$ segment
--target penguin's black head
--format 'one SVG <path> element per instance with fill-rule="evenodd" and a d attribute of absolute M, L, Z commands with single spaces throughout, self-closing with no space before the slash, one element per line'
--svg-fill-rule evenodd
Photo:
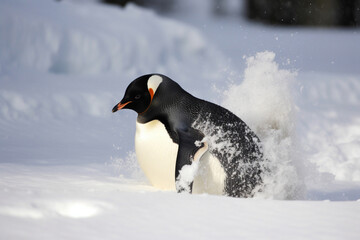
<path fill-rule="evenodd" d="M 121 109 L 131 109 L 135 111 L 139 114 L 146 112 L 150 105 L 157 89 L 163 80 L 162 76 L 155 74 L 145 75 L 140 77 L 136 79 L 132 82 L 130 84 L 127 88 L 125 94 L 123 98 L 112 110 L 113 113 Z"/>

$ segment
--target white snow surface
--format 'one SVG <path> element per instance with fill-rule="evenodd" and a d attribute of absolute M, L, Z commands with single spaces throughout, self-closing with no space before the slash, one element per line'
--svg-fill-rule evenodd
<path fill-rule="evenodd" d="M 180 14 L 161 17 L 150 11 L 131 5 L 123 9 L 85 1 L 15 0 L 0 0 L 0 239 L 220 239 L 359 239 L 360 204 L 360 78 L 358 66 L 360 53 L 360 30 L 281 28 L 263 26 L 246 22 L 236 17 L 214 18 L 204 11 L 210 7 L 208 1 L 184 1 L 179 8 Z M 251 199 L 240 199 L 221 196 L 180 194 L 160 191 L 149 185 L 137 163 L 134 151 L 135 113 L 125 110 L 112 115 L 111 109 L 121 98 L 128 83 L 140 75 L 157 72 L 170 76 L 192 94 L 219 104 L 233 111 L 255 131 L 262 141 L 264 152 L 270 163 L 271 175 L 265 176 L 266 189 Z M 196 173 L 190 170 L 189 179 Z"/>

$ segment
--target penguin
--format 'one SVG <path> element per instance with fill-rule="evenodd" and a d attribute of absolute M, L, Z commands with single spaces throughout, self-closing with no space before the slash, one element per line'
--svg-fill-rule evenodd
<path fill-rule="evenodd" d="M 154 187 L 165 190 L 176 190 L 177 192 L 204 193 L 246 198 L 251 197 L 263 188 L 264 158 L 260 140 L 244 121 L 228 110 L 218 105 L 195 97 L 186 91 L 177 83 L 165 75 L 155 73 L 141 76 L 132 81 L 127 88 L 124 96 L 120 102 L 113 107 L 112 113 L 122 109 L 131 109 L 137 113 L 135 140 L 135 150 L 138 161 L 147 178 Z"/>

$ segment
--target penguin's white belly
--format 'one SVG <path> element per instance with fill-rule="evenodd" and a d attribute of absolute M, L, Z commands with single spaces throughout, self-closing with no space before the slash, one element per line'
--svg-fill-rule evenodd
<path fill-rule="evenodd" d="M 153 121 L 143 124 L 137 122 L 136 125 L 135 145 L 136 155 L 139 163 L 146 176 L 154 187 L 164 190 L 175 190 L 175 166 L 178 148 L 178 145 L 174 143 L 168 134 L 164 125 L 159 120 L 153 120 Z"/>
<path fill-rule="evenodd" d="M 164 190 L 175 190 L 175 166 L 178 149 L 178 144 L 174 143 L 168 134 L 164 125 L 159 120 L 154 120 L 145 124 L 136 123 L 135 148 L 138 161 L 147 178 L 154 187 Z M 216 158 L 207 151 L 200 159 L 199 167 L 193 183 L 193 193 L 203 193 L 216 194 L 220 195 L 224 193 L 225 178 L 226 178 L 225 172 L 217 158 Z"/>

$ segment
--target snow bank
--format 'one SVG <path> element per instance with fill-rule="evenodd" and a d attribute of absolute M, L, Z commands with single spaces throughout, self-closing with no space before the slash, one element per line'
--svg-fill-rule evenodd
<path fill-rule="evenodd" d="M 206 65 L 200 65 L 199 71 L 203 70 L 201 66 L 207 69 L 210 64 L 214 68 L 218 63 L 216 53 L 208 45 L 197 31 L 189 27 L 173 21 L 160 18 L 150 11 L 141 10 L 131 4 L 125 9 L 116 8 L 90 4 L 80 5 L 67 2 L 58 2 L 46 0 L 41 0 L 36 4 L 26 1 L 18 0 L 12 1 L 6 0 L 1 2 L 0 17 L 0 45 L 1 49 L 0 58 L 2 68 L 11 69 L 24 67 L 52 73 L 65 74 L 87 74 L 110 73 L 137 75 L 149 72 L 178 73 L 185 71 L 193 64 L 206 61 Z"/>
<path fill-rule="evenodd" d="M 266 176 L 264 180 L 266 187 L 264 192 L 258 194 L 258 196 L 269 198 L 282 199 L 292 199 L 302 197 L 302 179 L 299 175 L 299 161 L 300 159 L 295 131 L 296 117 L 295 119 L 296 108 L 293 95 L 293 85 L 296 77 L 296 73 L 288 70 L 280 69 L 278 65 L 275 61 L 275 53 L 271 52 L 262 52 L 246 59 L 247 67 L 244 74 L 244 79 L 240 84 L 232 83 L 224 93 L 223 105 L 230 109 L 241 118 L 254 130 L 261 140 L 263 145 L 264 155 L 269 161 L 270 174 Z"/>

